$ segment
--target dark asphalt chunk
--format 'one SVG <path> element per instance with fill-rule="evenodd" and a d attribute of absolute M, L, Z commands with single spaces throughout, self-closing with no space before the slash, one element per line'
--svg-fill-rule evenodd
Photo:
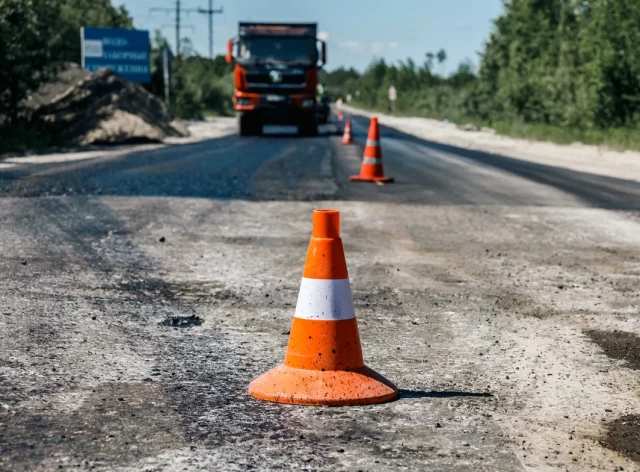
<path fill-rule="evenodd" d="M 591 330 L 585 332 L 591 339 L 595 343 L 600 346 L 609 358 L 626 361 L 626 366 L 632 369 L 640 370 L 640 336 L 633 333 L 618 331 L 605 331 Z"/>
<path fill-rule="evenodd" d="M 199 317 L 195 315 L 189 316 L 174 316 L 165 318 L 160 324 L 164 326 L 182 328 L 186 328 L 196 326 L 200 326 L 204 321 Z"/>

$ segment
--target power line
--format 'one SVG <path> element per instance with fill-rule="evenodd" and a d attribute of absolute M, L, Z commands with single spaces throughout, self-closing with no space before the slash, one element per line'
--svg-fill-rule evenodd
<path fill-rule="evenodd" d="M 207 14 L 209 18 L 209 53 L 210 59 L 213 59 L 213 18 L 214 14 L 223 14 L 223 8 L 215 10 L 213 8 L 213 0 L 209 0 L 209 5 L 208 9 L 204 9 L 198 8 L 198 13 Z"/>
<path fill-rule="evenodd" d="M 171 12 L 175 12 L 175 24 L 174 24 L 176 31 L 176 57 L 178 57 L 180 53 L 180 45 L 181 13 L 184 12 L 184 13 L 199 12 L 200 9 L 196 9 L 182 8 L 180 0 L 176 0 L 175 4 L 175 8 L 162 8 L 156 7 L 149 10 L 151 12 L 157 12 L 155 11 L 171 13 Z M 187 26 L 193 27 L 191 24 Z"/>

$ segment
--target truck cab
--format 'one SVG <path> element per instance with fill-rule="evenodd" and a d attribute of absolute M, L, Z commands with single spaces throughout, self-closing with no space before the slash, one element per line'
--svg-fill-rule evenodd
<path fill-rule="evenodd" d="M 239 26 L 238 37 L 229 41 L 227 51 L 227 62 L 235 61 L 234 74 L 234 105 L 238 118 L 240 135 L 244 136 L 261 134 L 263 124 L 297 125 L 300 135 L 312 136 L 317 134 L 319 104 L 316 99 L 316 88 L 318 84 L 318 71 L 326 62 L 326 43 L 317 40 L 317 25 L 313 23 L 295 24 L 273 23 L 251 23 L 241 22 Z"/>

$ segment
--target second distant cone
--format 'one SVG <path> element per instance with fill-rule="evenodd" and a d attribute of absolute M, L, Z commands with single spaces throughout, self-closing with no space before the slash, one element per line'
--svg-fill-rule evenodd
<path fill-rule="evenodd" d="M 378 120 L 375 116 L 371 120 L 363 158 L 359 175 L 349 177 L 349 181 L 362 182 L 371 182 L 388 183 L 393 182 L 393 178 L 385 177 L 382 162 L 382 152 L 380 144 L 380 136 Z"/>
<path fill-rule="evenodd" d="M 341 143 L 345 145 L 352 144 L 351 125 L 351 120 L 347 119 L 345 124 L 344 133 L 342 141 L 343 142 Z"/>
<path fill-rule="evenodd" d="M 395 399 L 399 392 L 393 384 L 364 364 L 342 242 L 339 233 L 339 212 L 335 210 L 315 210 L 313 216 L 313 231 L 307 255 L 300 291 L 291 329 L 284 363 L 260 376 L 249 385 L 249 394 L 259 399 L 276 402 L 309 405 L 343 406 L 380 403 Z"/>

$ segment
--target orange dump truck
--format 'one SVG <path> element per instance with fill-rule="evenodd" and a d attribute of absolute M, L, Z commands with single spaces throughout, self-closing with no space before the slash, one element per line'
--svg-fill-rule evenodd
<path fill-rule="evenodd" d="M 228 42 L 227 53 L 227 62 L 235 61 L 234 76 L 235 87 L 234 96 L 234 105 L 238 116 L 240 136 L 261 135 L 263 124 L 298 125 L 299 134 L 309 136 L 317 134 L 320 104 L 316 101 L 316 93 L 319 69 L 326 63 L 326 43 L 317 39 L 317 25 L 313 23 L 296 24 L 274 23 L 252 23 L 240 22 L 238 36 Z"/>

